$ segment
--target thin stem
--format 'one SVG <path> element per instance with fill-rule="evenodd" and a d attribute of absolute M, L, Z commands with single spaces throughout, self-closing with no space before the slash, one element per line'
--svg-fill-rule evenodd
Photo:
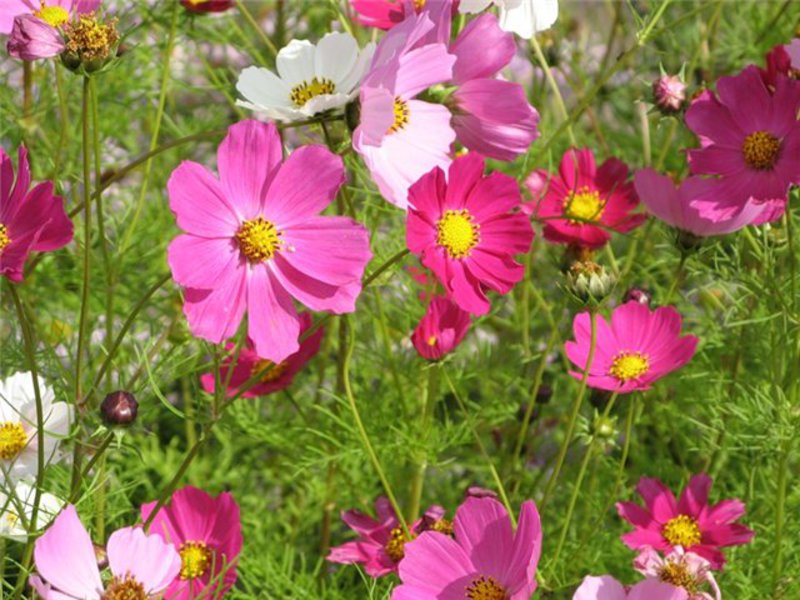
<path fill-rule="evenodd" d="M 245 5 L 241 0 L 236 0 L 237 7 L 248 23 L 253 29 L 259 38 L 269 50 L 273 57 L 277 55 L 278 51 L 276 47 L 256 21 Z"/>
<path fill-rule="evenodd" d="M 427 372 L 420 402 L 420 434 L 421 442 L 425 445 L 414 465 L 409 490 L 409 500 L 407 510 L 407 518 L 412 523 L 419 515 L 424 481 L 428 463 L 427 448 L 431 426 L 431 418 L 438 395 L 438 386 L 440 365 L 432 364 L 426 367 Z"/>
<path fill-rule="evenodd" d="M 25 60 L 23 63 L 23 118 L 29 117 L 31 113 L 32 105 L 33 66 L 33 62 Z"/>
<path fill-rule="evenodd" d="M 666 305 L 670 304 L 673 296 L 683 281 L 685 273 L 685 266 L 688 256 L 687 252 L 681 252 L 681 257 L 677 267 L 670 287 L 664 299 L 664 304 Z"/>
<path fill-rule="evenodd" d="M 563 121 L 566 125 L 566 129 L 571 145 L 575 146 L 577 145 L 569 115 L 563 97 L 546 58 L 543 53 L 535 35 L 531 37 L 531 46 L 538 61 L 545 74 L 545 77 L 551 89 L 558 108 L 561 114 Z"/>

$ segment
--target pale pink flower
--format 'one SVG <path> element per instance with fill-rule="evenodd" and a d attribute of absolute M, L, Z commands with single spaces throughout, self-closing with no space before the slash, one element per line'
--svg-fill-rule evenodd
<path fill-rule="evenodd" d="M 573 600 L 688 600 L 689 596 L 686 591 L 682 589 L 654 578 L 650 578 L 640 582 L 628 589 L 610 575 L 603 576 L 587 576 L 573 596 Z"/>
<path fill-rule="evenodd" d="M 663 558 L 654 548 L 644 548 L 634 561 L 634 567 L 645 576 L 683 588 L 687 593 L 689 600 L 721 600 L 721 592 L 711 571 L 711 565 L 707 560 L 691 552 L 685 552 L 680 546 Z M 710 587 L 714 595 L 702 590 L 706 587 Z"/>

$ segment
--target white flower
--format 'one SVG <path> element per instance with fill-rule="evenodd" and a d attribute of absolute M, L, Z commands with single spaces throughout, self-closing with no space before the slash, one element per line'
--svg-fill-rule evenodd
<path fill-rule="evenodd" d="M 45 492 L 41 494 L 36 523 L 32 523 L 35 494 L 35 489 L 31 484 L 21 481 L 12 489 L 0 489 L 0 537 L 8 538 L 15 541 L 25 542 L 30 531 L 38 531 L 44 529 L 60 511 L 66 503 L 51 494 Z M 24 519 L 19 516 L 24 514 Z M 28 528 L 24 527 L 27 522 Z"/>
<path fill-rule="evenodd" d="M 35 396 L 32 378 L 29 372 L 15 374 L 0 382 L 0 481 L 11 479 L 18 480 L 27 475 L 36 476 L 38 464 L 38 451 L 37 416 Z M 42 403 L 45 436 L 43 442 L 45 464 L 59 458 L 59 441 L 68 434 L 72 415 L 71 407 L 66 402 L 54 402 L 54 392 L 40 376 L 38 382 Z"/>
<path fill-rule="evenodd" d="M 461 0 L 459 7 L 461 13 L 474 13 L 482 11 L 492 4 L 498 6 L 500 10 L 499 19 L 500 26 L 503 30 L 515 33 L 521 37 L 528 39 L 532 38 L 536 33 L 550 28 L 555 22 L 558 16 L 558 0 Z"/>
<path fill-rule="evenodd" d="M 279 52 L 276 61 L 278 76 L 268 69 L 257 67 L 247 67 L 240 75 L 236 87 L 245 100 L 239 100 L 237 104 L 263 113 L 269 118 L 287 122 L 307 119 L 323 111 L 343 107 L 357 95 L 359 84 L 370 62 L 374 49 L 374 44 L 370 44 L 360 51 L 356 41 L 350 34 L 336 32 L 326 34 L 316 46 L 307 40 L 293 40 Z"/>

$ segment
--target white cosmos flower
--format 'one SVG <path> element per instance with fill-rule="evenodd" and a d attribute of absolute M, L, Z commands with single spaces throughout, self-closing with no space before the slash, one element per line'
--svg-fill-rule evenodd
<path fill-rule="evenodd" d="M 26 476 L 36 476 L 38 464 L 38 451 L 37 416 L 35 396 L 32 378 L 29 372 L 15 374 L 0 382 L 0 480 L 18 480 Z M 68 434 L 72 416 L 71 406 L 64 402 L 54 402 L 54 392 L 40 376 L 38 382 L 41 396 L 44 420 L 44 436 L 43 445 L 46 464 L 61 457 L 59 451 L 60 440 Z"/>
<path fill-rule="evenodd" d="M 239 100 L 237 104 L 263 113 L 269 118 L 287 122 L 307 119 L 320 112 L 344 106 L 357 95 L 360 81 L 369 65 L 375 46 L 371 42 L 362 51 L 353 37 L 346 33 L 327 33 L 316 46 L 307 40 L 293 40 L 279 52 L 276 61 L 278 75 L 265 68 L 251 66 L 243 70 L 235 87 L 246 100 Z"/>
<path fill-rule="evenodd" d="M 503 30 L 513 32 L 523 38 L 530 39 L 538 32 L 546 30 L 554 24 L 558 16 L 558 0 L 461 0 L 459 7 L 461 13 L 474 13 L 482 11 L 492 4 L 498 6 L 500 12 L 499 17 L 499 24 Z"/>
<path fill-rule="evenodd" d="M 35 487 L 29 483 L 20 480 L 13 489 L 4 489 L 0 486 L 0 537 L 22 542 L 26 541 L 30 531 L 38 531 L 44 529 L 62 509 L 65 503 L 53 495 L 45 492 L 41 494 L 36 523 L 32 522 L 35 497 Z M 28 528 L 24 527 L 27 522 Z M 20 515 L 24 515 L 24 520 Z"/>

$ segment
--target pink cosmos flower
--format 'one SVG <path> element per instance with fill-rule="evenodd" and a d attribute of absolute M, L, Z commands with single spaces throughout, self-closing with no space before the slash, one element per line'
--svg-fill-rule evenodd
<path fill-rule="evenodd" d="M 670 552 L 678 546 L 709 561 L 713 569 L 721 569 L 726 559 L 719 548 L 748 543 L 754 535 L 753 531 L 742 525 L 734 522 L 746 512 L 742 502 L 735 499 L 722 501 L 711 506 L 707 503 L 712 480 L 705 474 L 694 475 L 677 502 L 671 491 L 660 480 L 642 477 L 636 489 L 646 504 L 644 508 L 633 502 L 620 502 L 616 504 L 619 515 L 635 527 L 635 531 L 622 535 L 622 541 L 632 549 L 642 549 L 649 547 L 665 552 Z"/>
<path fill-rule="evenodd" d="M 415 99 L 418 94 L 433 85 L 445 82 L 451 78 L 455 57 L 448 54 L 446 45 L 439 43 L 417 45 L 435 26 L 428 16 L 414 14 L 389 31 L 377 46 L 370 70 L 362 82 L 360 94 L 360 123 L 353 135 L 353 147 L 362 157 L 381 193 L 391 203 L 404 209 L 408 206 L 408 188 L 423 175 L 435 167 L 444 167 L 450 163 L 450 147 L 456 136 L 450 125 L 450 112 L 443 106 Z"/>
<path fill-rule="evenodd" d="M 205 13 L 217 13 L 226 11 L 233 7 L 235 3 L 233 0 L 180 0 L 181 3 L 188 12 L 200 14 Z"/>
<path fill-rule="evenodd" d="M 410 208 L 407 219 L 407 244 L 411 252 L 420 255 L 422 264 L 430 269 L 444 286 L 448 296 L 462 309 L 473 314 L 486 314 L 491 307 L 484 291 L 491 289 L 504 295 L 524 277 L 524 267 L 514 260 L 514 255 L 528 252 L 533 238 L 532 227 L 527 217 L 516 210 L 520 206 L 521 198 L 516 180 L 499 172 L 483 176 L 484 160 L 479 154 L 469 153 L 456 159 L 449 168 L 447 177 L 441 168 L 434 168 L 409 189 Z"/>
<path fill-rule="evenodd" d="M 702 197 L 709 185 L 714 186 L 714 181 L 694 176 L 687 178 L 677 188 L 668 176 L 661 175 L 652 169 L 645 169 L 637 172 L 634 177 L 634 183 L 637 194 L 649 212 L 667 224 L 700 237 L 722 235 L 736 231 L 750 225 L 758 225 L 768 221 L 772 221 L 782 216 L 784 207 L 783 203 L 757 203 L 750 201 L 740 213 L 731 219 L 723 221 L 715 221 L 703 217 L 698 209 L 691 205 L 695 198 Z"/>
<path fill-rule="evenodd" d="M 673 585 L 682 588 L 687 592 L 688 600 L 721 600 L 721 592 L 711 571 L 709 562 L 696 554 L 684 551 L 680 546 L 664 558 L 652 548 L 645 548 L 634 561 L 634 567 L 644 575 Z M 710 587 L 714 595 L 702 590 L 706 586 Z"/>
<path fill-rule="evenodd" d="M 648 390 L 654 382 L 689 362 L 695 352 L 699 338 L 691 335 L 680 337 L 682 321 L 680 314 L 673 307 L 659 307 L 652 312 L 648 306 L 632 300 L 613 309 L 610 325 L 601 315 L 596 317 L 597 332 L 595 353 L 588 372 L 588 387 L 625 394 L 630 392 Z M 589 312 L 577 314 L 573 323 L 575 340 L 565 343 L 565 349 L 568 359 L 579 369 L 569 373 L 577 379 L 581 379 L 587 362 L 591 341 L 591 325 Z"/>
<path fill-rule="evenodd" d="M 263 371 L 262 380 L 241 395 L 246 398 L 254 398 L 284 389 L 291 385 L 294 377 L 319 350 L 324 333 L 323 327 L 299 343 L 298 351 L 277 364 L 259 357 L 253 349 L 252 343 L 248 341 L 247 345 L 241 348 L 228 388 L 228 397 L 235 396 L 240 386 L 253 376 Z M 224 382 L 228 375 L 235 344 L 227 344 L 226 349 L 230 354 L 223 362 L 220 371 L 221 380 Z M 202 374 L 200 378 L 203 389 L 210 394 L 214 394 L 215 384 L 214 372 Z M 311 315 L 305 312 L 300 315 L 300 336 L 312 325 Z"/>
<path fill-rule="evenodd" d="M 30 189 L 31 175 L 26 149 L 21 146 L 18 151 L 18 166 L 16 180 L 11 158 L 0 148 L 0 273 L 15 283 L 22 281 L 24 264 L 31 252 L 45 252 L 57 250 L 68 244 L 73 239 L 73 224 L 64 210 L 62 198 L 53 194 L 54 187 L 52 182 L 43 182 Z"/>
<path fill-rule="evenodd" d="M 16 17 L 26 15 L 33 15 L 55 28 L 67 22 L 71 14 L 82 14 L 94 11 L 99 7 L 101 0 L 3 0 L 0 4 L 0 34 L 8 34 L 12 31 Z"/>
<path fill-rule="evenodd" d="M 112 575 L 111 579 L 104 587 L 98 567 L 94 547 L 88 533 L 80 521 L 74 506 L 69 504 L 59 515 L 45 533 L 35 542 L 34 557 L 37 574 L 30 577 L 30 583 L 44 600 L 96 600 L 116 598 L 144 598 L 161 593 L 179 572 L 181 567 L 180 557 L 173 547 L 156 534 L 147 535 L 141 528 L 129 527 L 118 530 L 111 535 L 106 546 L 109 567 Z"/>
<path fill-rule="evenodd" d="M 367 574 L 377 578 L 396 571 L 398 566 L 404 557 L 404 549 L 408 539 L 392 506 L 387 497 L 379 497 L 375 503 L 377 519 L 355 510 L 342 512 L 342 520 L 359 535 L 358 540 L 331 548 L 327 561 L 343 564 L 362 564 Z M 412 537 L 428 530 L 452 533 L 452 524 L 444 518 L 444 509 L 434 505 L 429 508 L 423 517 L 410 526 Z"/>
<path fill-rule="evenodd" d="M 247 119 L 231 127 L 218 150 L 219 179 L 199 164 L 186 160 L 173 172 L 168 183 L 170 206 L 177 218 L 177 225 L 187 233 L 174 239 L 168 249 L 168 260 L 175 282 L 185 287 L 184 310 L 193 334 L 217 344 L 235 334 L 247 309 L 249 338 L 257 355 L 278 364 L 299 350 L 298 338 L 301 321 L 293 304 L 292 297 L 311 309 L 339 313 L 353 312 L 365 267 L 371 256 L 367 229 L 347 217 L 317 216 L 332 201 L 344 179 L 342 159 L 319 145 L 298 148 L 283 164 L 281 139 L 275 126 Z"/>
<path fill-rule="evenodd" d="M 169 504 L 160 509 L 151 524 L 150 531 L 159 534 L 177 550 L 180 558 L 180 570 L 174 573 L 164 596 L 173 600 L 187 600 L 201 597 L 220 598 L 233 586 L 237 578 L 236 567 L 242 544 L 242 537 L 239 507 L 230 493 L 224 492 L 214 498 L 198 488 L 187 486 L 174 493 Z M 141 506 L 141 520 L 146 521 L 155 507 L 156 501 Z"/>
<path fill-rule="evenodd" d="M 627 232 L 638 226 L 647 218 L 643 214 L 631 214 L 638 204 L 638 199 L 632 183 L 628 182 L 628 166 L 617 158 L 609 158 L 597 169 L 591 149 L 570 149 L 562 157 L 558 174 L 550 176 L 545 172 L 537 172 L 537 180 L 549 180 L 546 191 L 534 209 L 534 215 L 544 223 L 543 233 L 546 240 L 556 243 L 571 244 L 591 248 L 599 248 L 611 239 L 610 230 L 622 233 Z M 535 196 L 539 190 L 531 190 Z"/>
<path fill-rule="evenodd" d="M 603 576 L 586 576 L 582 583 L 573 596 L 573 600 L 689 600 L 688 593 L 683 589 L 653 578 L 647 579 L 638 583 L 628 590 L 612 576 L 607 575 Z"/>
<path fill-rule="evenodd" d="M 351 7 L 356 14 L 355 19 L 361 26 L 372 27 L 384 30 L 388 30 L 404 20 L 405 16 L 413 11 L 418 13 L 426 3 L 425 0 L 350 0 Z"/>
<path fill-rule="evenodd" d="M 790 45 L 776 45 L 766 56 L 767 69 L 758 69 L 766 86 L 772 93 L 776 88 L 778 76 L 786 76 L 795 79 L 800 79 L 800 38 L 796 38 Z"/>
<path fill-rule="evenodd" d="M 31 61 L 53 57 L 62 53 L 66 48 L 64 40 L 58 30 L 47 22 L 33 15 L 21 15 L 15 19 L 12 31 L 7 44 L 7 50 L 10 56 L 22 60 Z"/>
<path fill-rule="evenodd" d="M 751 202 L 786 202 L 789 186 L 800 183 L 800 121 L 796 118 L 800 107 L 800 82 L 778 75 L 773 94 L 764 84 L 757 67 L 751 65 L 735 76 L 719 78 L 716 95 L 706 91 L 692 103 L 686 114 L 686 124 L 700 138 L 701 148 L 688 151 L 691 173 L 717 176 L 715 183 L 704 195 L 693 202 L 704 217 L 714 220 L 727 220 L 737 215 Z"/>
<path fill-rule="evenodd" d="M 465 337 L 469 329 L 471 322 L 470 315 L 449 299 L 442 297 L 434 297 L 429 304 L 425 314 L 411 336 L 412 342 L 418 353 L 424 358 L 430 360 L 438 360 L 455 349 Z"/>
<path fill-rule="evenodd" d="M 435 532 L 426 532 L 405 545 L 405 557 L 399 566 L 399 574 L 402 584 L 393 590 L 392 600 L 447 600 L 459 598 L 477 598 L 517 600 L 528 600 L 537 587 L 535 574 L 541 550 L 542 531 L 538 512 L 532 500 L 522 504 L 518 528 L 514 531 L 508 514 L 502 504 L 494 498 L 479 498 L 469 497 L 457 509 L 454 524 L 454 538 Z"/>

